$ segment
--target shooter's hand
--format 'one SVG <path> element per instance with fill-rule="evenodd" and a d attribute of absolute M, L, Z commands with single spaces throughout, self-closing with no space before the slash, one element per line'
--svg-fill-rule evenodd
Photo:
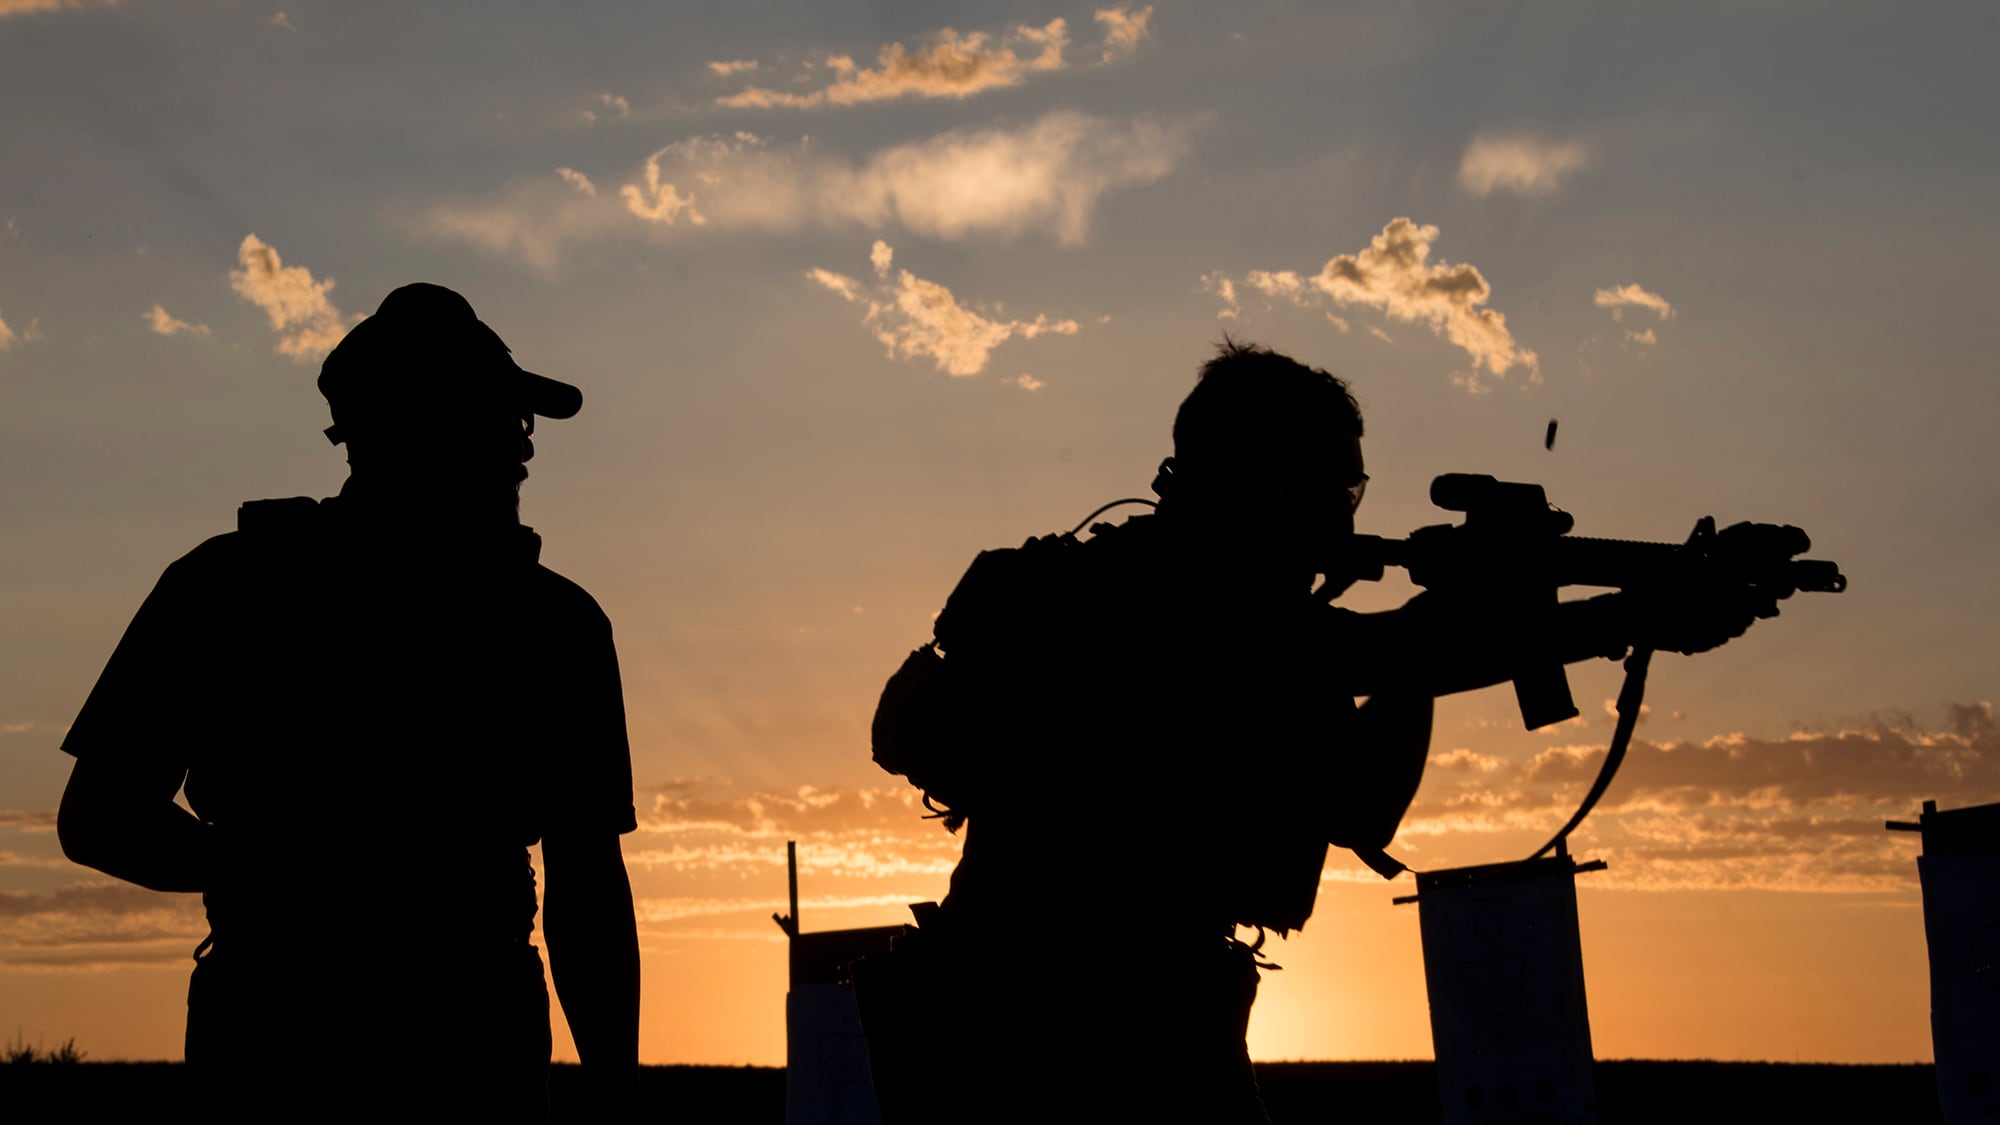
<path fill-rule="evenodd" d="M 1712 536 L 1711 558 L 1732 563 L 1698 569 L 1675 581 L 1655 587 L 1629 590 L 1617 596 L 1627 602 L 1632 643 L 1664 651 L 1691 654 L 1708 651 L 1742 635 L 1755 620 L 1778 616 L 1777 601 L 1793 594 L 1793 588 L 1759 577 L 1759 568 L 1742 566 L 1743 559 L 1781 562 L 1810 547 L 1796 528 L 1741 522 L 1716 533 L 1706 519 L 1696 532 L 1696 540 Z"/>

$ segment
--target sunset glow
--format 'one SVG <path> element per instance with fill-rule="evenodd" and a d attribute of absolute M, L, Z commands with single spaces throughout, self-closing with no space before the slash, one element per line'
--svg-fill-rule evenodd
<path fill-rule="evenodd" d="M 805 930 L 891 924 L 945 893 L 961 843 L 869 755 L 875 701 L 977 551 L 1068 528 L 1104 500 L 1146 494 L 1179 401 L 1225 331 L 1350 379 L 1367 415 L 1365 533 L 1393 536 L 1456 518 L 1428 503 L 1430 477 L 1455 470 L 1541 483 L 1586 535 L 1681 542 L 1699 517 L 1799 524 L 1853 582 L 1841 597 L 1804 594 L 1718 652 L 1657 658 L 1629 760 L 1570 848 L 1609 866 L 1577 880 L 1592 1035 L 1597 1057 L 1913 1062 L 1932 1057 L 1916 838 L 1882 829 L 1932 798 L 1947 808 L 2000 800 L 2000 598 L 2000 460 L 1987 283 L 2000 248 L 1993 9 L 1800 4 L 1659 6 L 1030 4 L 756 8 L 436 2 L 396 5 L 0 1 L 0 981 L 0 1029 L 118 1059 L 177 1058 L 200 901 L 126 886 L 64 860 L 52 828 L 70 762 L 57 746 L 133 612 L 169 561 L 233 525 L 244 499 L 335 493 L 346 472 L 314 380 L 323 354 L 395 285 L 427 279 L 462 291 L 525 367 L 581 386 L 582 413 L 538 425 L 521 516 L 544 537 L 543 562 L 591 591 L 614 624 L 631 734 L 639 829 L 624 838 L 644 958 L 644 1062 L 784 1063 L 786 841 L 797 841 Z M 1504 687 L 1442 700 L 1424 785 L 1391 850 L 1420 870 L 1524 857 L 1570 815 L 1606 752 L 1620 672 L 1604 660 L 1571 670 L 1580 717 L 1528 732 Z M 1307 929 L 1271 943 L 1249 1039 L 1257 1059 L 1430 1058 L 1431 1036 L 1412 891 L 1335 851 Z M 1077 820 L 1117 817 L 1125 846 L 1074 858 L 1117 907 L 1104 920 L 1048 919 L 1051 938 L 1114 959 L 1147 905 L 1120 900 L 1120 868 L 1159 862 L 1161 838 L 1200 838 L 1207 809 L 1122 809 L 1118 794 L 1074 793 Z M 326 923 L 381 941 L 361 876 Z M 1340 604 L 1381 610 L 1416 592 L 1395 573 Z M 1062 793 L 1063 765 L 1021 746 L 1022 769 Z M 1080 621 L 1073 643 L 1116 647 Z"/>

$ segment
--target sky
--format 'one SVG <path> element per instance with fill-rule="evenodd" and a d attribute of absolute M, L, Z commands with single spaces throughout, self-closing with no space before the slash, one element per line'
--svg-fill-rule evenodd
<path fill-rule="evenodd" d="M 1880 4 L 733 4 L 728 6 L 0 0 L 0 1007 L 12 1032 L 109 1058 L 177 1058 L 199 902 L 118 884 L 61 858 L 52 822 L 70 762 L 56 747 L 131 614 L 169 561 L 232 524 L 243 499 L 335 493 L 346 471 L 313 382 L 323 352 L 397 284 L 426 279 L 461 290 L 527 366 L 584 388 L 582 414 L 540 426 L 522 517 L 545 537 L 544 562 L 590 589 L 615 623 L 641 822 L 624 843 L 641 919 L 645 1062 L 783 1062 L 785 841 L 799 841 L 805 929 L 887 924 L 943 894 L 958 845 L 868 753 L 874 701 L 976 551 L 1069 527 L 1103 501 L 1145 492 L 1195 370 L 1226 331 L 1349 378 L 1366 411 L 1369 487 L 1358 529 L 1388 536 L 1452 518 L 1428 505 L 1429 478 L 1458 470 L 1542 483 L 1584 534 L 1678 542 L 1702 515 L 1798 524 L 1852 582 L 1845 595 L 1800 595 L 1742 639 L 1701 657 L 1659 656 L 1629 762 L 1572 847 L 1609 863 L 1577 891 L 1594 1043 L 1598 1056 L 1910 1062 L 1932 1056 L 1915 837 L 1882 831 L 1882 820 L 2000 799 L 1992 637 L 2000 632 L 2000 453 L 1989 275 L 2000 250 L 1993 8 Z M 1527 733 L 1505 687 L 1442 700 L 1428 775 L 1394 848 L 1421 869 L 1524 856 L 1573 809 L 1610 737 L 1615 664 L 1573 667 L 1578 719 Z M 1330 856 L 1312 923 L 1277 947 L 1249 1031 L 1256 1058 L 1427 1058 L 1431 1052 L 1415 907 L 1345 853 Z M 1116 895 L 1118 866 L 1200 820 L 1196 808 L 1134 818 L 1119 856 L 1079 855 Z M 1414 592 L 1393 575 L 1341 604 L 1381 610 Z M 1121 937 L 1053 921 L 1064 940 L 1114 956 Z"/>

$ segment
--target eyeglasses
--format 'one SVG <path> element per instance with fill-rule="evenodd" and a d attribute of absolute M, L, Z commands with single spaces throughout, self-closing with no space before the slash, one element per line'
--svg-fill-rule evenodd
<path fill-rule="evenodd" d="M 1370 478 L 1367 474 L 1363 472 L 1356 481 L 1348 486 L 1347 490 L 1350 507 L 1350 513 L 1357 511 L 1365 494 L 1367 485 Z"/>

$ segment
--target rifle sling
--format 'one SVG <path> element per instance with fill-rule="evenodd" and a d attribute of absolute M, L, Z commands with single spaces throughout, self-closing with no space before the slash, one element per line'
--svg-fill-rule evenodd
<path fill-rule="evenodd" d="M 1596 778 L 1577 809 L 1561 829 L 1522 863 L 1531 863 L 1556 850 L 1589 814 L 1608 788 L 1625 757 L 1640 712 L 1652 649 L 1638 646 L 1625 659 L 1625 678 L 1616 703 L 1618 719 L 1611 742 Z M 1392 879 L 1403 871 L 1412 869 L 1380 848 L 1353 848 L 1354 853 L 1368 866 L 1386 879 Z"/>

